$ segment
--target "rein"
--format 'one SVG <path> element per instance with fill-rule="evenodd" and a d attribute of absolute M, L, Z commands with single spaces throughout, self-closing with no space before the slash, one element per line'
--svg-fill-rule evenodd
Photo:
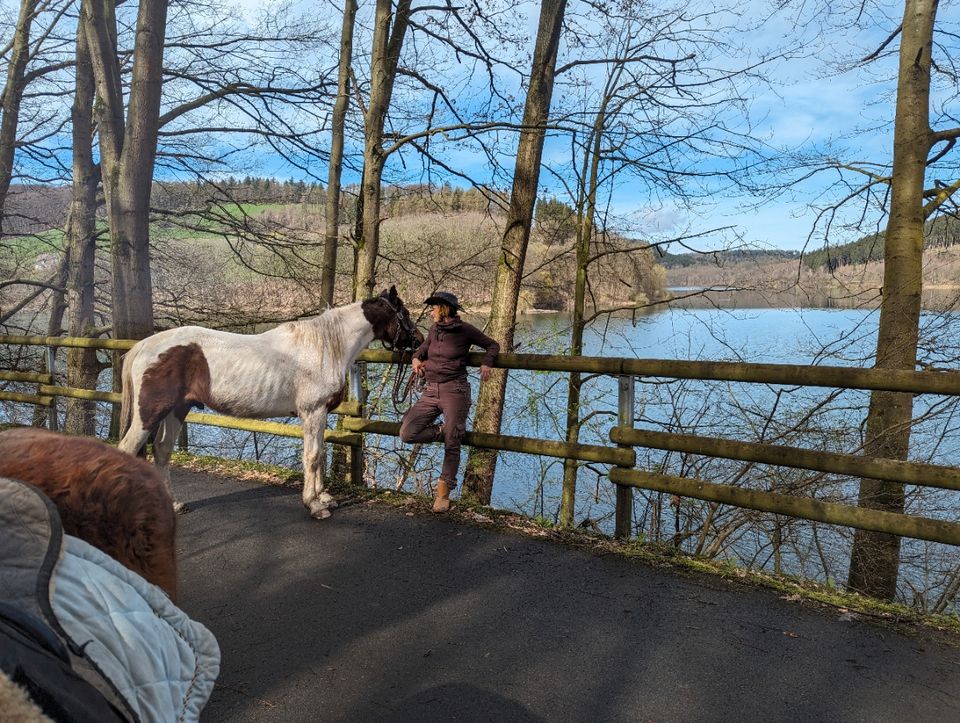
<path fill-rule="evenodd" d="M 403 367 L 408 366 L 401 353 L 401 360 L 392 364 L 394 381 L 392 385 L 391 398 L 395 412 L 401 413 L 401 407 L 412 403 L 413 395 L 421 393 L 425 384 L 423 375 L 416 375 L 411 372 L 405 383 L 406 372 Z M 416 338 L 416 327 L 410 320 L 408 315 L 403 313 L 405 309 L 397 308 L 385 297 L 379 297 L 394 313 L 397 323 L 396 331 L 392 344 L 384 342 L 384 346 L 391 351 L 396 351 L 400 340 L 401 335 L 405 333 L 412 340 Z"/>
<path fill-rule="evenodd" d="M 410 371 L 409 378 L 406 378 L 407 374 L 403 367 L 406 366 L 403 362 L 393 364 L 396 368 L 392 387 L 391 398 L 394 409 L 398 414 L 402 412 L 401 407 L 405 406 L 409 407 L 412 404 L 414 395 L 422 393 L 425 383 L 424 375 L 417 375 L 412 373 L 412 368 Z"/>

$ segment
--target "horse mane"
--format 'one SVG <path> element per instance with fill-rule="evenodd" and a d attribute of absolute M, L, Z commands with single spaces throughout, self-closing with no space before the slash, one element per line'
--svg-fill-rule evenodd
<path fill-rule="evenodd" d="M 345 344 L 349 331 L 345 322 L 345 310 L 357 305 L 358 303 L 329 309 L 317 316 L 285 323 L 279 327 L 290 332 L 295 343 L 315 350 L 317 355 L 317 364 L 323 368 L 340 370 L 344 370 L 348 364 L 349 345 Z"/>

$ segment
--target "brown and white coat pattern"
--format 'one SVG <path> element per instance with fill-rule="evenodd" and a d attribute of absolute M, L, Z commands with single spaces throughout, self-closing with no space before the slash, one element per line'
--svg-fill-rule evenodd
<path fill-rule="evenodd" d="M 313 517 L 326 519 L 337 502 L 324 489 L 324 463 L 323 436 L 329 411 L 340 403 L 349 368 L 360 352 L 375 339 L 400 347 L 415 347 L 421 339 L 394 287 L 375 298 L 335 308 L 313 318 L 287 323 L 261 334 L 243 335 L 193 326 L 167 330 L 142 340 L 129 351 L 124 362 L 121 450 L 136 455 L 153 431 L 155 461 L 169 483 L 169 460 L 183 420 L 192 407 L 204 406 L 232 416 L 259 418 L 298 415 L 302 421 L 304 444 L 303 460 L 304 472 L 303 502 Z"/>

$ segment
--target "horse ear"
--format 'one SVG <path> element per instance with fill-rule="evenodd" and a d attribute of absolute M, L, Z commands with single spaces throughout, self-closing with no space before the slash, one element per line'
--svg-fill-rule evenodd
<path fill-rule="evenodd" d="M 397 290 L 395 285 L 391 285 L 390 289 L 389 290 L 389 298 L 392 299 L 396 299 L 398 296 Z"/>

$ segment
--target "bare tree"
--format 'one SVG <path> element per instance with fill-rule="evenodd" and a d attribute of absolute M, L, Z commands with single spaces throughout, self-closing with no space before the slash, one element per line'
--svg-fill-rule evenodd
<path fill-rule="evenodd" d="M 168 0 L 141 0 L 138 8 L 129 99 L 125 107 L 121 63 L 123 59 L 118 49 L 116 11 L 113 1 L 84 0 L 81 7 L 81 21 L 90 53 L 97 94 L 102 105 L 98 118 L 99 145 L 110 232 L 113 267 L 113 334 L 119 338 L 143 338 L 154 332 L 149 238 L 150 196 L 157 145 L 162 88 L 163 54 Z"/>
<path fill-rule="evenodd" d="M 924 225 L 926 218 L 960 186 L 960 181 L 933 191 L 925 204 L 925 178 L 933 146 L 942 142 L 952 147 L 960 131 L 954 130 L 938 134 L 931 131 L 929 118 L 932 52 L 938 0 L 906 0 L 901 28 L 892 172 L 890 179 L 890 206 L 884 239 L 884 278 L 875 366 L 882 369 L 916 369 L 921 302 Z M 900 560 L 900 537 L 857 529 L 852 546 L 848 584 L 851 589 L 880 598 L 894 599 Z M 913 394 L 874 391 L 871 395 L 865 448 L 868 454 L 891 459 L 906 459 L 909 450 L 913 410 Z M 906 495 L 903 484 L 863 478 L 860 483 L 859 506 L 903 513 Z"/>
<path fill-rule="evenodd" d="M 7 202 L 12 182 L 43 183 L 62 179 L 65 170 L 57 157 L 59 149 L 56 140 L 62 128 L 62 119 L 56 107 L 59 73 L 73 64 L 63 50 L 68 45 L 56 34 L 71 6 L 71 0 L 23 0 L 20 4 L 18 17 L 9 43 L 0 50 L 0 60 L 6 61 L 5 83 L 0 91 L 0 230 L 8 235 L 28 231 L 50 219 L 50 214 L 27 210 L 25 218 L 15 218 L 25 213 L 13 211 Z M 17 170 L 19 166 L 29 167 L 29 171 Z"/>
<path fill-rule="evenodd" d="M 26 83 L 26 69 L 29 58 L 29 45 L 31 28 L 39 2 L 38 0 L 22 0 L 14 35 L 11 45 L 5 85 L 0 96 L 1 101 L 0 106 L 0 234 L 2 234 L 4 217 L 4 204 L 12 178 L 14 154 L 17 143 L 17 130 L 19 121 L 20 107 Z"/>
<path fill-rule="evenodd" d="M 926 363 L 920 356 L 923 251 L 925 227 L 939 215 L 955 216 L 957 207 L 954 197 L 960 183 L 954 146 L 960 134 L 951 105 L 957 102 L 954 62 L 951 52 L 954 29 L 938 20 L 938 0 L 904 0 L 902 16 L 887 16 L 888 5 L 858 2 L 817 4 L 814 23 L 825 23 L 838 15 L 844 37 L 867 21 L 871 30 L 876 27 L 878 17 L 889 27 L 885 38 L 868 54 L 843 68 L 876 71 L 879 62 L 897 57 L 896 107 L 893 119 L 893 162 L 882 159 L 854 161 L 863 151 L 812 152 L 805 157 L 791 158 L 791 183 L 796 183 L 798 169 L 801 182 L 827 175 L 835 185 L 819 195 L 828 202 L 818 203 L 816 219 L 808 238 L 820 233 L 830 245 L 842 230 L 876 242 L 875 249 L 883 248 L 884 265 L 882 287 L 860 284 L 880 300 L 880 322 L 874 364 L 885 369 L 914 369 Z M 916 426 L 913 395 L 874 391 L 870 398 L 862 444 L 866 454 L 894 459 L 907 458 Z M 896 592 L 902 545 L 898 537 L 859 530 L 854 535 L 848 577 L 848 587 L 881 598 L 892 599 Z M 858 501 L 862 506 L 893 512 L 904 512 L 909 501 L 902 484 L 861 479 Z M 930 102 L 938 75 L 943 81 L 935 102 Z M 936 359 L 939 351 L 927 348 L 925 356 Z M 864 134 L 876 134 L 876 126 L 860 130 Z"/>
<path fill-rule="evenodd" d="M 337 249 L 339 240 L 340 204 L 341 178 L 344 147 L 345 119 L 349 102 L 354 24 L 357 8 L 356 0 L 345 0 L 340 45 L 337 98 L 333 111 L 325 219 L 324 257 L 321 296 L 329 306 L 333 306 L 336 276 Z"/>
<path fill-rule="evenodd" d="M 388 155 L 383 147 L 384 126 L 394 89 L 401 48 L 408 28 L 411 11 L 411 0 L 399 0 L 395 11 L 391 0 L 377 0 L 371 51 L 370 86 L 365 112 L 363 180 L 362 185 L 362 236 L 357 239 L 357 264 L 354 289 L 354 299 L 372 297 L 375 283 L 375 269 L 379 244 L 381 185 L 384 166 Z"/>
<path fill-rule="evenodd" d="M 507 353 L 512 350 L 518 298 L 537 194 L 542 153 L 553 88 L 560 36 L 567 0 L 543 0 L 542 4 L 521 132 L 517 152 L 512 193 L 495 280 L 491 314 L 487 331 Z M 507 379 L 507 370 L 496 370 L 480 389 L 473 428 L 480 432 L 499 433 L 501 424 Z M 464 495 L 489 505 L 495 472 L 496 452 L 472 448 L 469 454 L 463 489 Z"/>
<path fill-rule="evenodd" d="M 736 187 L 739 171 L 762 144 L 731 128 L 744 102 L 742 87 L 755 82 L 760 67 L 782 56 L 752 53 L 740 63 L 715 68 L 715 57 L 745 57 L 726 31 L 727 10 L 720 8 L 699 15 L 686 6 L 659 6 L 655 13 L 649 6 L 629 0 L 605 2 L 606 15 L 599 31 L 585 32 L 598 24 L 590 15 L 574 33 L 591 39 L 580 44 L 577 54 L 558 69 L 558 76 L 569 72 L 570 100 L 559 111 L 571 128 L 571 157 L 566 164 L 546 167 L 565 188 L 572 204 L 576 231 L 570 354 L 583 354 L 584 329 L 599 317 L 629 308 L 624 304 L 606 305 L 598 298 L 603 276 L 617 275 L 629 289 L 627 303 L 635 309 L 663 302 L 654 291 L 657 283 L 651 248 L 653 244 L 667 245 L 674 240 L 655 230 L 638 227 L 646 242 L 617 239 L 615 218 L 608 207 L 614 185 L 628 184 L 652 197 L 663 196 L 695 217 L 697 202 Z M 577 443 L 581 424 L 581 374 L 570 374 L 565 427 L 567 442 Z M 579 463 L 565 459 L 559 521 L 567 526 L 573 523 Z M 622 269 L 638 266 L 646 277 L 637 285 Z M 705 232 L 718 238 L 722 228 Z M 610 274 L 612 263 L 620 267 L 619 273 Z M 580 19 L 575 15 L 567 19 L 572 24 Z M 602 80 L 593 80 L 602 67 Z M 706 34 L 703 27 L 717 28 Z"/>
<path fill-rule="evenodd" d="M 93 118 L 94 82 L 85 35 L 81 29 L 77 33 L 75 91 L 71 114 L 72 121 L 73 161 L 72 197 L 65 228 L 65 245 L 68 324 L 68 336 L 91 337 L 97 334 L 94 314 L 95 294 L 94 277 L 97 233 L 96 228 L 97 193 L 100 179 L 99 168 L 93 157 Z M 67 353 L 67 386 L 95 390 L 98 377 L 103 368 L 94 349 L 72 348 Z M 70 434 L 93 436 L 95 432 L 95 402 L 69 398 L 67 402 L 65 429 Z"/>

